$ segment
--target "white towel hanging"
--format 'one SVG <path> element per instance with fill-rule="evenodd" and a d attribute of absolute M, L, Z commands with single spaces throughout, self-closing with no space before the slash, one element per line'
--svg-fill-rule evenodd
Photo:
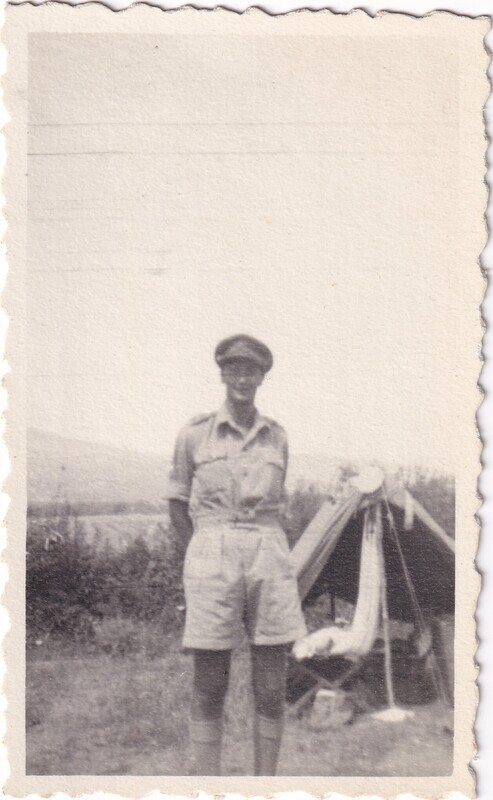
<path fill-rule="evenodd" d="M 316 654 L 331 655 L 340 655 L 355 660 L 367 654 L 371 649 L 377 636 L 380 616 L 380 602 L 383 570 L 382 531 L 382 516 L 380 504 L 367 509 L 364 517 L 357 600 L 352 623 L 343 627 L 333 625 L 321 629 L 304 637 L 293 646 L 293 655 L 299 660 L 311 657 Z"/>

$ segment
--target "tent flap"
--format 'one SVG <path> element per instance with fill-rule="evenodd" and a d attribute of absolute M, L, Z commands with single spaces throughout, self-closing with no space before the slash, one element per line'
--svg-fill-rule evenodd
<path fill-rule="evenodd" d="M 361 494 L 355 490 L 342 504 L 335 506 L 328 502 L 324 504 L 304 532 L 296 544 L 292 552 L 292 556 L 298 580 L 299 591 L 302 598 L 306 596 L 320 574 L 336 545 L 348 521 L 358 508 L 361 498 Z"/>

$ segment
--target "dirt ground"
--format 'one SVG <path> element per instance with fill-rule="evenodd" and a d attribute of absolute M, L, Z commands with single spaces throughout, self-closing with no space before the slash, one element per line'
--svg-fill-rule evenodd
<path fill-rule="evenodd" d="M 185 775 L 193 772 L 187 729 L 187 717 L 190 692 L 191 658 L 180 650 L 177 639 L 170 639 L 166 657 L 149 657 L 142 653 L 121 658 L 84 653 L 67 655 L 39 648 L 27 658 L 27 774 L 86 774 Z M 278 775 L 337 776 L 379 776 L 446 775 L 452 772 L 453 722 L 450 710 L 437 701 L 412 707 L 414 718 L 397 723 L 380 722 L 371 717 L 371 709 L 357 715 L 351 723 L 323 730 L 313 730 L 309 713 L 299 718 L 293 713 L 288 714 L 278 771 Z M 234 658 L 231 679 L 231 687 L 226 706 L 222 772 L 226 775 L 252 774 L 251 720 L 252 716 L 248 654 L 241 650 Z"/>

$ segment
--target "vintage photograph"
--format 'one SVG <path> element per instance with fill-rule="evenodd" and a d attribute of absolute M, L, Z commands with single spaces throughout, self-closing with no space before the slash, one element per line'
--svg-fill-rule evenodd
<path fill-rule="evenodd" d="M 12 398 L 24 394 L 10 445 L 20 482 L 16 562 L 25 564 L 11 646 L 25 660 L 24 775 L 28 776 L 238 776 L 360 778 L 377 792 L 380 779 L 403 779 L 396 787 L 468 788 L 474 702 L 475 482 L 479 468 L 474 418 L 482 281 L 478 260 L 485 238 L 484 136 L 482 110 L 487 94 L 486 22 L 439 14 L 425 19 L 301 13 L 275 19 L 263 14 L 181 12 L 171 15 L 147 7 L 115 16 L 100 8 L 52 8 L 8 8 L 7 31 L 24 66 L 6 92 L 25 114 L 13 166 L 24 166 L 25 194 L 12 209 Z"/>

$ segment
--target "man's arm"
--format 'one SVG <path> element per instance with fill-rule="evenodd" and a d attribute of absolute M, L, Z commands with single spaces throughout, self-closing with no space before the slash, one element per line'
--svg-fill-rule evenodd
<path fill-rule="evenodd" d="M 193 525 L 188 510 L 188 503 L 182 500 L 171 498 L 169 500 L 169 510 L 171 525 L 175 535 L 175 540 L 180 551 L 184 552 L 193 533 Z"/>
<path fill-rule="evenodd" d="M 167 497 L 169 504 L 169 513 L 173 537 L 179 551 L 184 553 L 193 532 L 193 525 L 189 513 L 189 501 L 194 471 L 193 454 L 190 438 L 190 429 L 187 424 L 179 433 L 176 441 L 170 478 L 168 486 Z"/>

